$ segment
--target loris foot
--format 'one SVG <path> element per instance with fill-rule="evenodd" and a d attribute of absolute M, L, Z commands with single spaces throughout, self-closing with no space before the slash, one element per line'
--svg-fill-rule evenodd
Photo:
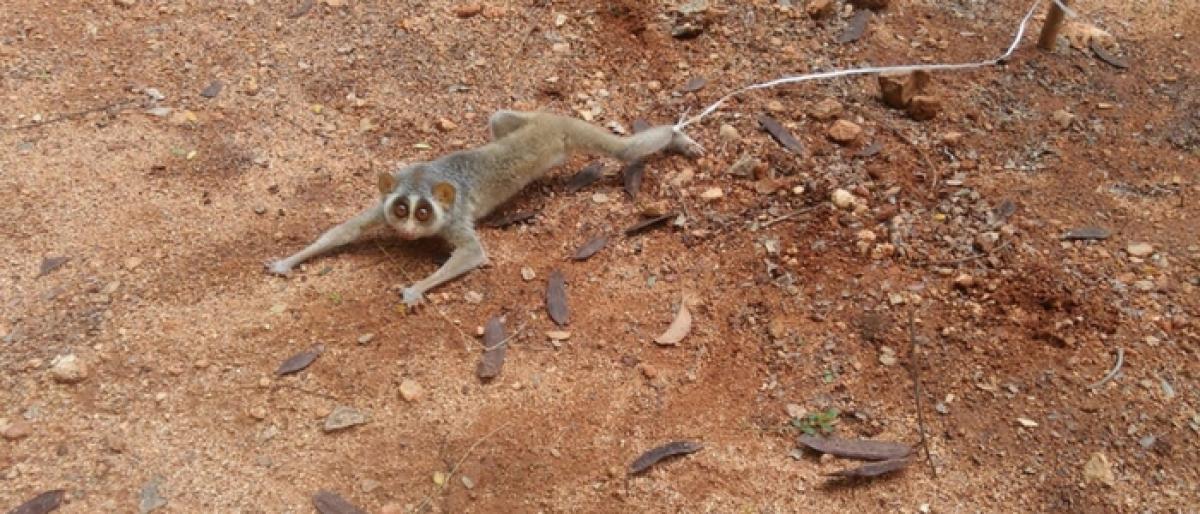
<path fill-rule="evenodd" d="M 704 151 L 703 147 L 681 131 L 676 130 L 673 134 L 672 139 L 667 150 L 695 159 L 704 155 Z"/>

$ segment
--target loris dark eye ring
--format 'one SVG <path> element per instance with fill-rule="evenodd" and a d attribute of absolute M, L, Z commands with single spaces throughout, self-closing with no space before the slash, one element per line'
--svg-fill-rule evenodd
<path fill-rule="evenodd" d="M 404 219 L 408 218 L 409 214 L 408 206 L 403 203 L 398 202 L 394 204 L 392 209 L 395 216 L 400 219 Z"/>
<path fill-rule="evenodd" d="M 426 206 L 419 206 L 415 212 L 416 219 L 420 222 L 427 222 L 431 215 L 431 209 Z"/>

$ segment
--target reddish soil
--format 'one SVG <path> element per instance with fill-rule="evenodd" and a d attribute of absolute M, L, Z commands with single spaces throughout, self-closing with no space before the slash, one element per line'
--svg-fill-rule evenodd
<path fill-rule="evenodd" d="M 541 210 L 531 223 L 481 231 L 493 265 L 436 290 L 414 314 L 400 308 L 398 289 L 433 270 L 446 253 L 436 242 L 407 245 L 385 235 L 307 264 L 288 280 L 263 274 L 263 261 L 286 255 L 372 202 L 375 172 L 487 141 L 486 118 L 496 108 L 543 109 L 630 127 L 635 119 L 670 122 L 740 86 L 789 73 L 869 64 L 967 61 L 990 57 L 1007 44 L 1027 2 L 891 2 L 856 43 L 836 44 L 849 12 L 814 22 L 799 1 L 720 2 L 685 19 L 664 2 L 486 2 L 478 15 L 460 19 L 454 2 L 320 0 L 300 15 L 301 0 L 44 2 L 8 0 L 0 25 L 0 436 L 0 508 L 9 509 L 51 488 L 67 490 L 61 512 L 136 512 L 143 487 L 156 481 L 167 512 L 313 512 L 313 494 L 328 489 L 370 512 L 1042 512 L 1185 512 L 1198 506 L 1199 350 L 1200 93 L 1195 68 L 1200 10 L 1186 2 L 1077 2 L 1080 15 L 1111 33 L 1130 68 L 1118 69 L 1063 41 L 1056 52 L 1038 51 L 1032 33 L 1007 65 L 932 77 L 944 111 L 922 123 L 882 104 L 874 77 L 788 86 L 743 96 L 687 131 L 709 149 L 699 162 L 671 156 L 651 161 L 639 200 L 626 198 L 612 162 L 606 180 L 569 194 L 564 181 L 589 160 L 577 157 L 501 211 Z M 914 364 L 923 386 L 922 404 L 933 468 L 922 454 L 904 471 L 875 481 L 837 483 L 821 475 L 852 464 L 798 452 L 791 415 L 837 409 L 836 434 L 915 442 L 919 439 L 911 374 Z M 500 314 L 512 338 L 501 377 L 483 384 L 474 374 L 481 347 L 476 328 Z M 551 342 L 544 306 L 545 279 L 557 267 L 567 278 L 571 315 L 568 341 Z M 830 141 L 812 106 L 826 98 L 838 101 L 864 134 L 846 148 Z M 645 449 L 680 439 L 701 441 L 705 449 L 629 478 L 624 470 Z M 685 213 L 686 225 L 620 237 L 646 208 L 662 206 Z M 694 330 L 675 348 L 653 344 L 683 300 L 693 307 Z M 781 148 L 754 121 L 763 112 L 781 121 L 806 147 L 800 156 Z M 368 423 L 335 433 L 322 432 L 325 417 L 340 404 L 368 413 Z M 327 349 L 307 370 L 280 379 L 272 374 L 281 361 L 318 343 Z M 70 353 L 87 367 L 85 380 L 56 381 L 54 360 Z M 583 263 L 566 259 L 601 232 L 615 235 L 607 248 Z M 1107 228 L 1106 241 L 1064 242 L 1063 233 L 1086 225 Z M 742 154 L 762 160 L 757 179 L 728 173 Z M 855 194 L 859 208 L 840 210 L 829 199 L 839 187 Z M 702 30 L 693 39 L 674 39 L 671 29 L 686 20 Z M 424 388 L 413 402 L 398 393 L 405 380 Z M 697 93 L 676 93 L 696 75 L 709 80 Z M 1085 471 L 1085 463 L 1102 459 L 1113 477 Z M 1121 351 L 1123 363 L 1115 377 L 1096 387 Z M 1130 256 L 1132 242 L 1153 245 L 1150 255 Z M 70 257 L 42 277 L 44 258 Z M 216 79 L 225 85 L 213 99 L 200 94 Z M 723 123 L 741 133 L 734 141 L 718 135 Z M 876 141 L 883 147 L 875 156 L 854 155 Z M 433 477 L 454 470 L 444 488 Z"/>

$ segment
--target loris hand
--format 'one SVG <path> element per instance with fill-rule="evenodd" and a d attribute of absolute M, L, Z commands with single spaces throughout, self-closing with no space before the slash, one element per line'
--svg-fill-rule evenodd
<path fill-rule="evenodd" d="M 423 303 L 423 293 L 420 291 L 412 287 L 407 287 L 402 290 L 402 300 L 408 308 L 413 308 Z"/>

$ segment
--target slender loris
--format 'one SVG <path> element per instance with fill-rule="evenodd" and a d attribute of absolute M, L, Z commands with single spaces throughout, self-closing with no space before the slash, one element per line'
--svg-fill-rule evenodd
<path fill-rule="evenodd" d="M 437 235 L 454 247 L 449 259 L 431 275 L 404 289 L 401 297 L 407 306 L 419 305 L 427 291 L 489 262 L 487 254 L 475 230 L 475 223 L 575 153 L 605 154 L 629 163 L 661 151 L 675 152 L 694 158 L 702 154 L 702 148 L 688 136 L 668 125 L 657 126 L 628 137 L 621 137 L 581 120 L 540 112 L 498 111 L 489 118 L 489 126 L 493 141 L 481 147 L 454 152 L 432 161 L 407 165 L 391 172 L 379 172 L 377 182 L 380 198 L 376 203 L 347 221 L 324 232 L 315 242 L 290 257 L 266 264 L 270 273 L 287 276 L 295 266 L 313 257 L 358 240 L 367 229 L 386 224 L 408 241 Z"/>

